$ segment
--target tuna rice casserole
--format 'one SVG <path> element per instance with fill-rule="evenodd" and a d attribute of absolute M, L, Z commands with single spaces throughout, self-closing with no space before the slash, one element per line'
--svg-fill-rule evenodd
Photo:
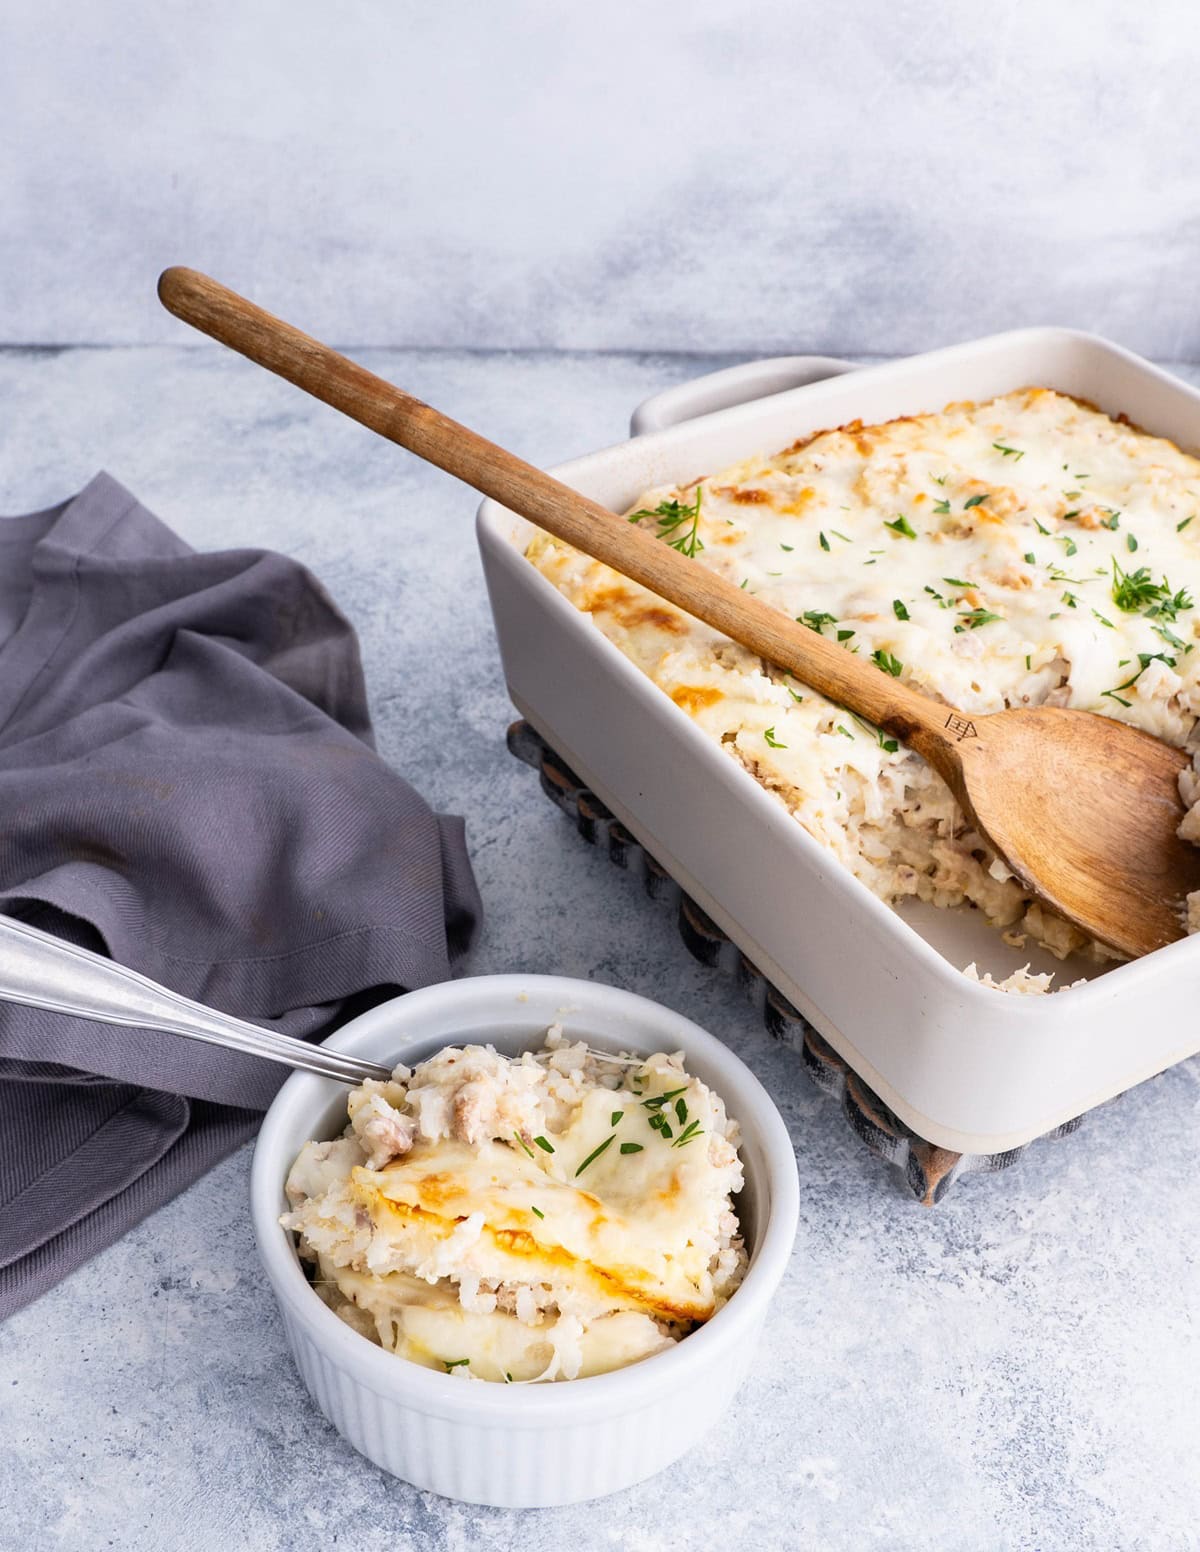
<path fill-rule="evenodd" d="M 714 1314 L 740 1284 L 747 1263 L 732 1198 L 743 1186 L 738 1129 L 718 1096 L 684 1070 L 682 1055 L 613 1056 L 567 1040 L 554 1024 L 541 1050 L 510 1058 L 479 1044 L 446 1049 L 411 1070 L 398 1066 L 390 1082 L 368 1081 L 349 1095 L 349 1127 L 334 1141 L 306 1143 L 287 1177 L 284 1227 L 296 1232 L 318 1295 L 355 1330 L 399 1356 L 465 1378 L 511 1383 L 571 1379 L 617 1369 L 670 1347 Z"/>
<path fill-rule="evenodd" d="M 982 403 L 954 403 L 941 412 L 819 432 L 770 457 L 754 457 L 717 474 L 643 493 L 628 519 L 889 673 L 971 714 L 1042 703 L 1082 708 L 1131 723 L 1177 746 L 1200 750 L 1200 614 L 1200 462 L 1168 442 L 1049 389 L 1029 388 Z M 526 553 L 539 570 L 715 741 L 878 896 L 893 905 L 912 895 L 946 908 L 972 904 L 1017 948 L 1032 939 L 1061 958 L 1078 951 L 1100 961 L 1115 956 L 1034 901 L 969 827 L 946 784 L 918 755 L 669 603 L 549 535 L 536 535 Z M 1191 768 L 1183 776 L 1184 837 L 1200 842 L 1200 776 Z M 1020 972 L 999 985 L 1010 991 L 1047 991 L 1051 977 Z M 1189 897 L 1189 929 L 1200 928 L 1200 896 Z"/>

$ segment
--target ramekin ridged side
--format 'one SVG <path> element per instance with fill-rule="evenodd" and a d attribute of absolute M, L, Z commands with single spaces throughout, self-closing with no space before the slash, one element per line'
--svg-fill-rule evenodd
<path fill-rule="evenodd" d="M 553 1427 L 523 1426 L 512 1420 L 479 1421 L 433 1417 L 395 1395 L 384 1395 L 363 1385 L 328 1355 L 302 1325 L 284 1315 L 289 1344 L 304 1383 L 324 1414 L 346 1441 L 375 1464 L 415 1486 L 452 1499 L 498 1507 L 552 1507 L 600 1497 L 633 1485 L 669 1467 L 716 1425 L 742 1381 L 758 1335 L 758 1327 L 748 1333 L 742 1353 L 717 1367 L 707 1367 L 688 1384 L 674 1385 L 636 1411 L 611 1414 Z"/>
<path fill-rule="evenodd" d="M 500 1050 L 535 1044 L 541 1031 L 560 1018 L 571 1036 L 644 1052 L 683 1049 L 689 1069 L 721 1095 L 741 1126 L 746 1188 L 742 1196 L 750 1262 L 746 1277 L 729 1302 L 703 1327 L 669 1350 L 614 1373 L 540 1386 L 487 1384 L 430 1370 L 387 1353 L 352 1330 L 318 1299 L 304 1276 L 291 1238 L 279 1225 L 284 1179 L 296 1152 L 310 1136 L 333 1135 L 344 1121 L 345 1089 L 309 1074 L 296 1074 L 284 1085 L 263 1122 L 252 1169 L 251 1202 L 257 1242 L 299 1373 L 321 1411 L 349 1443 L 377 1465 L 414 1485 L 454 1499 L 500 1507 L 549 1507 L 599 1497 L 644 1480 L 673 1463 L 717 1423 L 749 1366 L 768 1306 L 789 1258 L 798 1214 L 798 1184 L 791 1140 L 771 1099 L 742 1061 L 697 1026 L 657 1004 L 613 987 L 550 976 L 492 976 L 423 989 L 372 1010 L 344 1027 L 328 1043 L 357 1055 L 411 1063 L 450 1043 L 491 1038 Z"/>

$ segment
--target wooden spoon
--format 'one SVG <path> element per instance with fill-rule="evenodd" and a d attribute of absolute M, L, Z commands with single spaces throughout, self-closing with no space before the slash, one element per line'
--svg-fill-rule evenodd
<path fill-rule="evenodd" d="M 1053 706 L 971 716 L 931 699 L 746 592 L 642 530 L 206 277 L 187 268 L 170 268 L 157 287 L 164 307 L 186 322 L 493 498 L 539 527 L 645 586 L 919 751 L 946 781 L 981 836 L 1025 887 L 1090 936 L 1133 958 L 1184 936 L 1185 895 L 1200 888 L 1200 850 L 1176 837 L 1184 813 L 1176 780 L 1189 761 L 1182 752 L 1137 729 L 1100 715 Z"/>

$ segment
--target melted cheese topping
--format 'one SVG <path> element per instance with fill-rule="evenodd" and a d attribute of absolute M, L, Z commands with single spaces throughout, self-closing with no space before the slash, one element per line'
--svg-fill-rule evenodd
<path fill-rule="evenodd" d="M 390 1349 L 417 1361 L 492 1380 L 571 1377 L 619 1366 L 658 1350 L 710 1317 L 740 1279 L 743 1260 L 730 1198 L 741 1182 L 734 1128 L 718 1098 L 671 1057 L 617 1061 L 577 1047 L 550 1047 L 545 1064 L 530 1056 L 512 1062 L 488 1048 L 452 1049 L 388 1085 L 367 1084 L 350 1096 L 351 1129 L 344 1138 L 303 1149 L 288 1179 L 294 1210 L 283 1222 L 298 1230 L 333 1306 Z"/>
<path fill-rule="evenodd" d="M 1068 705 L 1120 718 L 1180 747 L 1189 740 L 1199 712 L 1200 462 L 1172 445 L 1062 395 L 1035 387 L 980 404 L 953 404 L 940 413 L 822 432 L 772 457 L 757 457 L 687 486 L 652 489 L 636 504 L 635 521 L 741 586 L 925 692 L 970 714 L 1036 704 Z M 677 608 L 556 540 L 539 535 L 528 557 L 689 715 L 885 901 L 915 895 L 946 907 L 972 901 L 1015 942 L 1027 931 L 1061 957 L 1086 944 L 1080 933 L 1035 905 L 971 830 L 945 784 L 914 754 Z"/>

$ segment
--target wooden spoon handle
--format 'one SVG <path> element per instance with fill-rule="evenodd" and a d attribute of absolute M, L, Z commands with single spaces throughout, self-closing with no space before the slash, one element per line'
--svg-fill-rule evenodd
<path fill-rule="evenodd" d="M 177 266 L 162 273 L 157 291 L 164 306 L 179 318 L 429 462 L 435 464 L 550 533 L 636 581 L 769 660 L 832 699 L 923 750 L 950 743 L 945 730 L 948 708 L 929 700 L 841 646 L 800 624 L 639 528 L 198 272 Z"/>

